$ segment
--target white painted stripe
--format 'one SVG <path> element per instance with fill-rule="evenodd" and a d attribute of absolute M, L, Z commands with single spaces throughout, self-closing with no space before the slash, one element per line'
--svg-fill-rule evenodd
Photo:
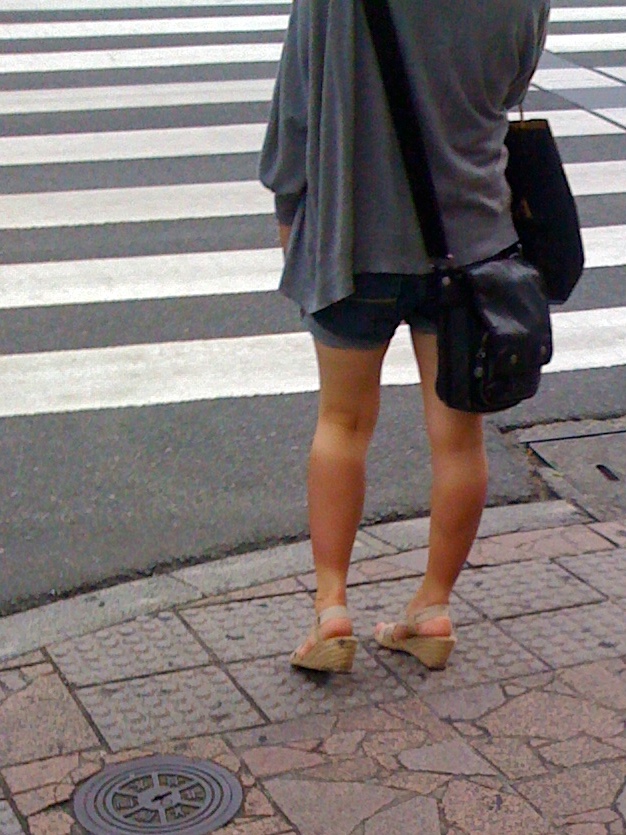
<path fill-rule="evenodd" d="M 542 88 L 548 90 L 599 88 L 621 86 L 620 81 L 613 79 L 593 70 L 577 67 L 573 68 L 541 68 L 536 71 L 533 77 L 533 83 Z"/>
<path fill-rule="evenodd" d="M 559 8 L 552 8 L 550 12 L 550 18 L 551 22 L 585 22 L 613 20 L 626 20 L 626 6 L 614 5 L 616 6 L 565 7 Z"/>
<path fill-rule="evenodd" d="M 122 301 L 266 292 L 276 290 L 282 269 L 283 257 L 280 248 L 134 257 L 4 265 L 0 267 L 0 309 L 117 302 Z"/>
<path fill-rule="evenodd" d="M 264 292 L 274 291 L 278 286 L 283 262 L 282 250 L 276 248 L 183 254 L 2 265 L 0 269 L 0 309 L 117 302 L 124 301 Z M 584 228 L 582 232 L 587 268 L 626 266 L 626 225 Z"/>
<path fill-rule="evenodd" d="M 599 115 L 625 126 L 626 128 L 626 107 L 621 108 L 604 108 L 596 110 Z"/>
<path fill-rule="evenodd" d="M 565 110 L 533 111 L 524 113 L 526 119 L 544 118 L 548 119 L 552 131 L 555 137 L 583 136 L 617 134 L 624 132 L 618 125 L 613 124 L 605 119 L 591 113 L 578 109 L 576 110 Z M 519 121 L 519 113 L 513 110 L 510 116 L 512 121 Z"/>
<path fill-rule="evenodd" d="M 626 67 L 614 66 L 608 67 L 597 67 L 598 71 L 604 73 L 622 81 L 626 81 Z"/>
<path fill-rule="evenodd" d="M 551 52 L 562 53 L 567 53 L 601 51 L 618 51 L 626 49 L 626 32 L 611 32 L 613 33 L 549 34 L 546 41 L 546 49 Z"/>
<path fill-rule="evenodd" d="M 28 23 L 0 24 L 0 40 L 106 37 L 202 33 L 227 33 L 265 31 L 283 32 L 288 27 L 289 15 L 232 15 L 227 17 L 183 18 L 167 18 L 136 20 L 82 21 L 55 23 Z"/>
<path fill-rule="evenodd" d="M 2 11 L 29 11 L 46 12 L 63 10 L 80 11 L 88 11 L 105 9 L 156 8 L 168 8 L 250 6 L 265 5 L 290 5 L 291 0 L 2 0 Z"/>
<path fill-rule="evenodd" d="M 96 162 L 110 160 L 161 158 L 223 154 L 256 153 L 260 151 L 267 126 L 263 124 L 236 124 L 206 127 L 90 133 L 60 134 L 0 138 L 0 165 L 28 165 L 77 162 Z"/>
<path fill-rule="evenodd" d="M 273 78 L 224 81 L 143 85 L 125 85 L 113 87 L 95 87 L 0 91 L 0 114 L 99 110 L 245 102 L 265 102 L 271 99 L 275 82 Z"/>
<path fill-rule="evenodd" d="M 612 161 L 585 163 L 571 163 L 564 166 L 573 194 L 577 196 L 617 193 L 626 191 L 626 162 L 622 160 L 610 160 Z"/>
<path fill-rule="evenodd" d="M 585 254 L 585 264 L 586 268 L 626 266 L 626 225 L 593 227 L 581 229 Z"/>
<path fill-rule="evenodd" d="M 10 195 L 0 195 L 0 228 L 27 229 L 62 226 L 157 221 L 267 214 L 273 213 L 274 202 L 270 193 L 255 181 L 144 187 Z"/>
<path fill-rule="evenodd" d="M 212 17 L 206 18 L 169 18 L 138 20 L 87 21 L 54 23 L 32 23 L 0 24 L 0 40 L 75 38 L 87 38 L 177 34 L 214 33 L 227 33 L 269 31 L 283 32 L 288 25 L 289 15 L 250 15 L 246 16 Z"/>
<path fill-rule="evenodd" d="M 191 46 L 115 50 L 0 54 L 0 73 L 18 73 L 126 69 L 133 68 L 235 63 L 276 62 L 280 59 L 282 43 L 251 43 L 246 44 Z"/>
<path fill-rule="evenodd" d="M 304 332 L 239 338 L 129 346 L 6 356 L 0 358 L 1 417 L 220 399 L 305 392 L 317 390 L 317 370 L 310 336 Z M 553 314 L 555 357 L 546 369 L 548 373 L 626 365 L 626 307 Z M 408 385 L 419 381 L 405 327 L 400 338 L 394 340 L 383 369 L 383 385 Z"/>

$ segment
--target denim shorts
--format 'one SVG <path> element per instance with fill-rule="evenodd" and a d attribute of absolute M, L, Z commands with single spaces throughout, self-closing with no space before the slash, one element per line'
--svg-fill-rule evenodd
<path fill-rule="evenodd" d="M 373 349 L 388 344 L 400 323 L 406 322 L 413 331 L 435 334 L 439 303 L 438 279 L 431 275 L 365 273 L 354 276 L 355 292 L 348 297 L 312 314 L 302 313 L 302 322 L 316 340 L 330 347 L 349 349 Z"/>

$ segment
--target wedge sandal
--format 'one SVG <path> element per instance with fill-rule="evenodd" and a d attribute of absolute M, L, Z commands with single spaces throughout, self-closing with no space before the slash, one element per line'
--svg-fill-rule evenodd
<path fill-rule="evenodd" d="M 404 652 L 414 656 L 429 669 L 444 669 L 448 659 L 456 643 L 456 638 L 453 634 L 447 637 L 439 636 L 427 636 L 418 634 L 416 627 L 421 624 L 436 617 L 449 617 L 449 605 L 433 605 L 418 612 L 406 620 L 386 625 L 374 634 L 375 639 L 379 645 L 391 650 Z M 411 634 L 403 639 L 394 639 L 393 634 L 397 626 L 404 626 Z"/>
<path fill-rule="evenodd" d="M 291 665 L 296 667 L 324 672 L 347 673 L 351 672 L 358 642 L 354 636 L 336 637 L 322 639 L 320 632 L 320 626 L 328 620 L 334 618 L 350 618 L 346 606 L 333 606 L 323 611 L 317 618 L 312 631 L 312 636 L 315 640 L 315 645 L 302 657 L 297 650 L 293 652 L 290 658 Z"/>

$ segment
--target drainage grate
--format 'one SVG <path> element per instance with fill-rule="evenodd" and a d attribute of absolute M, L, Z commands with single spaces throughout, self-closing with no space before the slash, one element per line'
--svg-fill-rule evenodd
<path fill-rule="evenodd" d="M 79 787 L 74 798 L 74 812 L 79 823 L 92 835 L 134 835 L 138 833 L 161 833 L 168 835 L 205 835 L 222 827 L 235 816 L 241 805 L 243 793 L 240 783 L 231 773 L 213 763 L 196 761 L 174 756 L 154 756 L 130 761 L 120 765 L 108 767 Z"/>

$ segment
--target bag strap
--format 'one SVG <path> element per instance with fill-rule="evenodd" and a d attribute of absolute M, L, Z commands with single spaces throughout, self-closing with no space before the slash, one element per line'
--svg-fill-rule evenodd
<path fill-rule="evenodd" d="M 396 30 L 387 0 L 361 0 L 376 53 L 392 119 L 400 147 L 416 213 L 428 255 L 437 266 L 449 266 L 451 260 L 443 223 L 418 116 L 417 104 L 409 79 Z"/>

